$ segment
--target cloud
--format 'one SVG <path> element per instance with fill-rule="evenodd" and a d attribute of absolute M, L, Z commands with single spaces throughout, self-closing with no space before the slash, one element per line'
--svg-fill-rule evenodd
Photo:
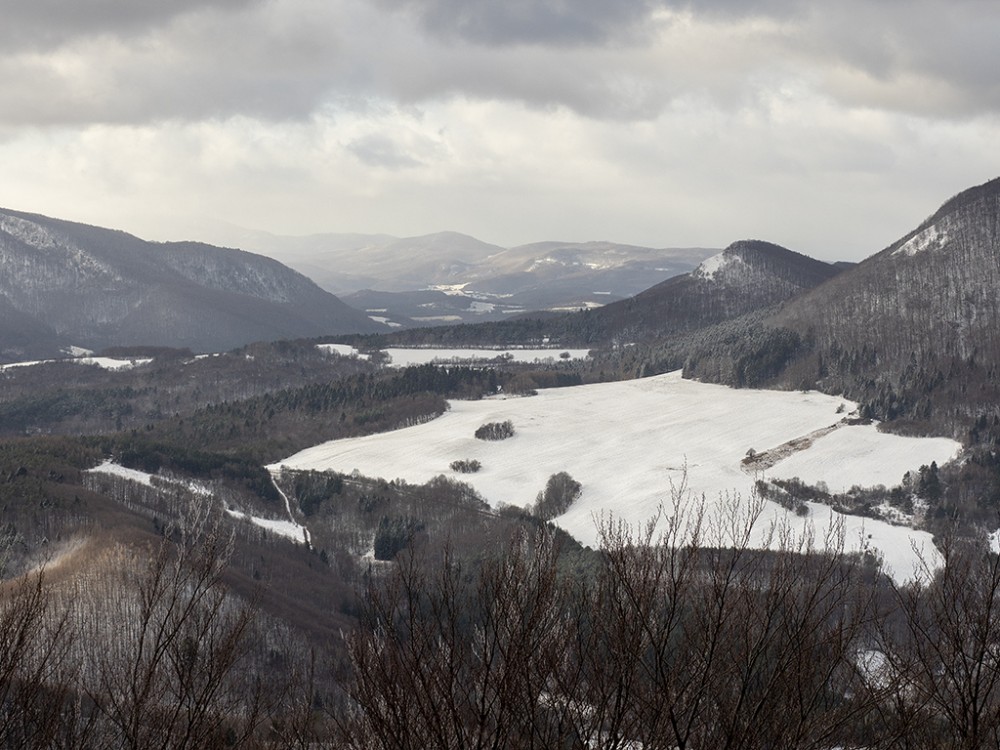
<path fill-rule="evenodd" d="M 384 7 L 404 10 L 414 15 L 428 31 L 434 34 L 490 45 L 521 44 L 570 45 L 579 44 L 602 44 L 634 36 L 649 19 L 659 3 L 655 0 L 509 0 L 502 2 L 491 0 L 378 0 Z"/>
<path fill-rule="evenodd" d="M 891 242 L 936 208 L 944 197 L 1000 173 L 1000 156 L 994 156 L 1000 110 L 1000 7 L 990 0 L 698 0 L 196 0 L 80 0 L 76 3 L 12 0 L 0 24 L 0 204 L 52 214 L 169 238 L 178 216 L 201 214 L 279 232 L 366 231 L 411 235 L 451 228 L 507 245 L 557 236 L 568 239 L 607 238 L 639 244 L 719 246 L 754 235 L 830 258 L 858 258 Z"/>
<path fill-rule="evenodd" d="M 836 3 L 778 0 L 675 2 L 668 0 L 308 0 L 230 0 L 120 3 L 115 0 L 83 0 L 56 14 L 56 0 L 16 1 L 1 30 L 0 73 L 0 125 L 51 125 L 198 120 L 246 115 L 271 120 L 306 120 L 331 107 L 356 107 L 380 100 L 420 105 L 453 97 L 511 101 L 545 109 L 566 108 L 584 117 L 626 122 L 652 119 L 691 96 L 733 110 L 756 106 L 760 91 L 802 82 L 849 107 L 880 108 L 928 117 L 969 117 L 1000 112 L 1000 86 L 993 71 L 1000 67 L 1000 9 L 982 0 L 846 0 Z"/>
<path fill-rule="evenodd" d="M 414 155 L 414 150 L 411 146 L 401 143 L 399 139 L 385 133 L 370 133 L 349 141 L 345 146 L 347 150 L 353 154 L 365 165 L 382 169 L 395 170 L 417 167 L 426 163 Z"/>
<path fill-rule="evenodd" d="M 5 50 L 43 50 L 56 47 L 70 40 L 88 36 L 127 35 L 143 32 L 179 16 L 208 9 L 237 10 L 255 5 L 262 0 L 127 0 L 75 0 L 69 3 L 62 0 L 6 0 L 3 9 L 3 22 L 0 26 L 0 38 Z"/>

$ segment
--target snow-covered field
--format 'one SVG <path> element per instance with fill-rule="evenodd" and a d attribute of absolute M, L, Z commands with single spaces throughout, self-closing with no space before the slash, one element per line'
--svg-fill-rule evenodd
<path fill-rule="evenodd" d="M 469 348 L 460 349 L 442 348 L 387 348 L 383 351 L 389 356 L 388 366 L 401 368 L 432 363 L 459 364 L 486 361 L 501 357 L 511 362 L 524 363 L 549 363 L 573 359 L 586 359 L 589 355 L 589 349 L 560 349 L 556 348 L 526 349 L 517 348 L 499 349 Z M 317 346 L 324 351 L 344 356 L 368 357 L 349 345 L 335 344 L 321 344 Z"/>
<path fill-rule="evenodd" d="M 557 362 L 563 359 L 584 359 L 590 354 L 588 349 L 520 349 L 516 348 L 504 349 L 461 349 L 409 348 L 388 348 L 384 350 L 390 358 L 389 363 L 392 367 L 404 367 L 438 362 L 445 363 L 457 363 L 489 360 L 501 357 L 512 362 L 525 363 L 546 363 Z M 564 353 L 568 353 L 569 357 L 560 357 Z"/>
<path fill-rule="evenodd" d="M 779 462 L 768 472 L 769 476 L 779 478 L 808 477 L 811 483 L 825 482 L 832 493 L 844 493 L 854 485 L 866 487 L 882 484 L 889 486 L 900 485 L 903 474 L 935 461 L 941 463 L 955 456 L 959 447 L 956 442 L 946 438 L 915 438 L 896 436 L 878 432 L 874 426 L 846 426 L 817 439 L 812 448 L 795 454 Z"/>
<path fill-rule="evenodd" d="M 362 354 L 355 348 L 349 345 L 339 344 L 318 344 L 317 348 L 329 354 L 334 354 L 347 357 L 357 357 L 363 359 L 369 359 L 368 354 Z"/>
<path fill-rule="evenodd" d="M 678 372 L 646 379 L 541 391 L 536 397 L 451 403 L 450 411 L 431 422 L 388 433 L 330 442 L 302 451 L 269 468 L 328 469 L 420 483 L 442 474 L 470 483 L 492 504 L 530 505 L 551 474 L 565 470 L 584 486 L 577 504 L 555 521 L 585 544 L 597 544 L 597 519 L 610 515 L 633 524 L 653 517 L 661 503 L 671 505 L 671 488 L 686 480 L 690 498 L 702 497 L 710 513 L 736 494 L 749 503 L 755 477 L 745 473 L 740 462 L 750 448 L 763 451 L 838 422 L 856 405 L 844 399 L 811 392 L 740 390 L 683 380 Z M 825 481 L 832 487 L 858 483 L 896 485 L 906 471 L 934 461 L 945 463 L 958 452 L 960 445 L 950 440 L 903 438 L 877 432 L 874 426 L 841 428 L 770 469 L 773 476 L 797 476 L 808 482 Z M 854 549 L 865 544 L 882 551 L 888 566 L 902 579 L 911 576 L 916 558 L 910 542 L 931 550 L 929 534 L 872 520 L 846 516 L 848 542 Z M 835 517 L 826 506 L 812 505 L 808 519 L 788 515 L 782 507 L 767 502 L 758 525 L 760 540 L 771 521 L 813 525 L 821 532 Z M 500 442 L 477 441 L 472 434 L 483 423 L 511 419 L 516 436 Z M 455 459 L 479 459 L 483 468 L 475 474 L 457 474 L 448 467 Z"/>
<path fill-rule="evenodd" d="M 25 367 L 54 362 L 67 362 L 79 364 L 96 366 L 109 370 L 121 370 L 130 369 L 152 361 L 150 358 L 122 359 L 89 356 L 84 357 L 54 360 L 42 360 L 12 363 L 0 366 L 0 371 L 12 368 Z"/>

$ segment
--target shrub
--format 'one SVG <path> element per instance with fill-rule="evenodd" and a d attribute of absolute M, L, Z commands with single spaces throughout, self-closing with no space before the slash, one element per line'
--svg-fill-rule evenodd
<path fill-rule="evenodd" d="M 492 422 L 481 425 L 474 433 L 475 437 L 482 440 L 492 440 L 496 441 L 511 438 L 514 434 L 514 426 L 510 419 L 503 422 Z"/>
<path fill-rule="evenodd" d="M 559 472 L 550 476 L 544 490 L 538 494 L 532 512 L 544 520 L 550 520 L 566 512 L 580 495 L 582 490 L 581 484 L 575 480 L 566 472 Z"/>
<path fill-rule="evenodd" d="M 450 467 L 452 470 L 460 473 L 473 473 L 478 472 L 481 468 L 481 462 L 475 459 L 462 459 L 451 462 Z"/>

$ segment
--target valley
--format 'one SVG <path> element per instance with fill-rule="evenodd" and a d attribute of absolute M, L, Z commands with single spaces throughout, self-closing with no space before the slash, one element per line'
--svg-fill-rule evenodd
<path fill-rule="evenodd" d="M 940 740 L 953 725 L 907 713 L 912 685 L 941 696 L 939 674 L 958 657 L 927 657 L 932 644 L 993 643 L 1000 625 L 983 619 L 1000 593 L 1000 565 L 987 536 L 1000 526 L 1000 475 L 994 256 L 1000 185 L 994 181 L 953 199 L 915 230 L 859 265 L 825 263 L 758 239 L 687 256 L 688 270 L 620 299 L 584 300 L 580 312 L 467 310 L 500 318 L 472 325 L 397 326 L 382 305 L 355 312 L 302 276 L 260 256 L 193 243 L 155 245 L 121 233 L 10 211 L 0 212 L 0 349 L 0 482 L 4 576 L 0 612 L 7 633 L 25 632 L 0 675 L 6 738 L 70 736 L 78 747 L 146 746 L 157 735 L 182 748 L 184 732 L 202 732 L 194 747 L 328 748 L 467 746 L 476 731 L 521 748 L 527 736 L 546 736 L 539 746 L 667 746 L 715 746 L 725 725 L 742 738 L 760 715 L 771 747 L 798 733 L 827 738 L 815 747 L 869 747 L 912 732 Z M 552 269 L 549 255 L 602 274 L 639 252 L 605 245 L 545 243 L 511 255 L 510 268 Z M 407 265 L 419 286 L 458 288 L 448 236 L 426 241 L 429 266 Z M 658 722 L 664 695 L 690 695 L 688 736 Z M 383 237 L 369 269 L 390 269 L 413 250 Z M 877 651 L 901 670 L 875 679 L 858 665 L 859 654 Z M 464 239 L 471 268 L 503 253 Z M 486 272 L 476 294 L 514 294 Z M 155 687 L 143 701 L 115 702 L 140 682 Z M 485 695 L 504 695 L 474 720 L 469 707 Z M 981 633 L 951 626 L 979 619 Z M 378 739 L 392 727 L 404 745 Z"/>

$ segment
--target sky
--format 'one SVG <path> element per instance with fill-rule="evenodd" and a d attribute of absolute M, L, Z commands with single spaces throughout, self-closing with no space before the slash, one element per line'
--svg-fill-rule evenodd
<path fill-rule="evenodd" d="M 187 239 L 222 223 L 287 235 L 339 232 L 386 233 L 405 237 L 452 229 L 504 247 L 542 240 L 605 240 L 657 247 L 722 247 L 741 238 L 765 239 L 822 259 L 858 260 L 887 246 L 917 225 L 952 194 L 1000 175 L 1000 4 L 992 0 L 700 0 L 73 0 L 1 0 L 0 52 L 0 206 L 116 228 L 155 240 Z"/>

